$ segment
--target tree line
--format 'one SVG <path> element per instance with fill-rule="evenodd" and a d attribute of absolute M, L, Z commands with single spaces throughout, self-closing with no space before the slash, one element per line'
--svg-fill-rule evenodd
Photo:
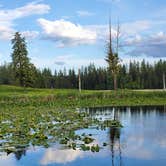
<path fill-rule="evenodd" d="M 153 64 L 148 63 L 144 60 L 141 62 L 131 62 L 127 65 L 121 65 L 119 69 L 119 73 L 117 77 L 117 87 L 120 89 L 159 89 L 163 88 L 163 74 L 166 70 L 166 61 L 161 60 Z M 50 69 L 46 68 L 42 70 L 37 69 L 36 67 L 29 68 L 29 78 L 24 78 L 25 84 L 24 86 L 28 87 L 41 88 L 59 88 L 74 89 L 78 89 L 79 84 L 78 80 L 79 80 L 78 72 L 73 69 L 69 69 L 68 72 L 64 67 L 64 70 L 56 71 L 53 74 Z M 80 71 L 81 85 L 82 89 L 88 89 L 97 90 L 102 89 L 100 90 L 114 89 L 114 80 L 113 75 L 110 75 L 109 70 L 105 67 L 100 67 L 96 68 L 94 64 L 90 64 L 90 65 L 86 67 L 82 67 Z M 15 76 L 11 62 L 7 64 L 7 63 L 0 66 L 0 84 L 15 85 L 20 85 L 19 80 L 15 78 Z"/>

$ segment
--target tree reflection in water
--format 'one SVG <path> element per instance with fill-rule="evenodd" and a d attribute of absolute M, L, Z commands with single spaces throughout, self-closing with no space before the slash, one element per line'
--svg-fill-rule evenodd
<path fill-rule="evenodd" d="M 118 150 L 119 156 L 119 165 L 121 166 L 122 164 L 122 153 L 121 149 L 120 136 L 121 132 L 119 128 L 111 127 L 110 130 L 110 146 L 111 152 L 112 162 L 112 166 L 116 165 L 115 164 L 115 151 Z"/>
<path fill-rule="evenodd" d="M 15 156 L 17 160 L 20 160 L 23 155 L 25 156 L 26 154 L 26 149 L 24 149 L 14 152 Z"/>
<path fill-rule="evenodd" d="M 119 163 L 118 165 L 122 166 L 122 157 L 121 144 L 120 139 L 121 129 L 116 127 L 110 127 L 109 133 L 110 135 L 110 146 L 111 152 L 112 162 L 112 166 L 116 165 L 115 164 L 115 151 L 118 150 L 119 158 Z M 118 120 L 119 122 L 120 117 L 119 119 L 120 115 L 119 117 L 119 111 L 116 107 L 114 108 L 113 109 L 113 118 L 114 120 Z M 118 147 L 115 147 L 116 146 Z"/>

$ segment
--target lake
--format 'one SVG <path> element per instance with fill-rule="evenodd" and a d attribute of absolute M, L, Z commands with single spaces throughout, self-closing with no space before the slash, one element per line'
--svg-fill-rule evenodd
<path fill-rule="evenodd" d="M 149 166 L 161 166 L 166 165 L 166 106 L 145 106 L 141 107 L 113 107 L 91 108 L 77 109 L 77 111 L 84 112 L 88 113 L 90 117 L 102 120 L 106 120 L 115 119 L 120 121 L 123 126 L 122 128 L 112 128 L 98 129 L 94 126 L 90 126 L 84 129 L 76 130 L 75 133 L 79 135 L 87 134 L 92 135 L 95 140 L 88 146 L 98 145 L 101 147 L 99 152 L 84 151 L 78 148 L 74 150 L 65 146 L 61 145 L 56 142 L 47 147 L 39 146 L 29 146 L 25 148 L 12 153 L 4 152 L 2 147 L 0 153 L 0 166 L 36 166 L 40 165 L 59 166 L 63 165 L 74 166 L 89 166 L 93 165 L 98 166 L 104 165 L 105 166 L 109 165 L 116 166 Z"/>

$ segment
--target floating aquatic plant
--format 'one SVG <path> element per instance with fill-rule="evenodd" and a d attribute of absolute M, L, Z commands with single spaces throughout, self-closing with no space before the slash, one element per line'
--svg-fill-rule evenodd
<path fill-rule="evenodd" d="M 86 113 L 68 109 L 61 110 L 44 108 L 28 107 L 22 108 L 24 107 L 13 107 L 4 111 L 0 110 L 0 140 L 1 138 L 0 147 L 0 151 L 8 153 L 14 153 L 20 150 L 26 149 L 30 146 L 42 146 L 46 148 L 50 146 L 51 144 L 58 143 L 64 146 L 74 149 L 74 150 L 78 148 L 84 151 L 98 152 L 100 149 L 99 145 L 90 145 L 95 139 L 92 134 L 77 134 L 76 130 L 87 128 L 94 126 L 98 127 L 98 129 L 110 127 L 121 127 L 120 122 L 116 121 L 109 120 L 103 122 L 97 119 L 92 118 Z"/>

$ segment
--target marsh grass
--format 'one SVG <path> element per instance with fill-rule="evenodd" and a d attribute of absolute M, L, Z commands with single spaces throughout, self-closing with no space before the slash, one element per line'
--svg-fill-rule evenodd
<path fill-rule="evenodd" d="M 88 107 L 105 106 L 125 106 L 148 105 L 162 105 L 166 104 L 166 91 L 134 91 L 128 90 L 108 91 L 97 91 L 83 90 L 82 93 L 79 93 L 78 90 L 74 90 L 68 89 L 69 90 L 61 89 L 63 90 L 55 89 L 34 89 L 30 88 L 24 89 L 19 87 L 11 86 L 7 86 L 1 85 L 0 88 L 0 106 L 6 108 L 4 107 L 13 106 L 24 106 L 41 107 L 64 108 Z"/>

